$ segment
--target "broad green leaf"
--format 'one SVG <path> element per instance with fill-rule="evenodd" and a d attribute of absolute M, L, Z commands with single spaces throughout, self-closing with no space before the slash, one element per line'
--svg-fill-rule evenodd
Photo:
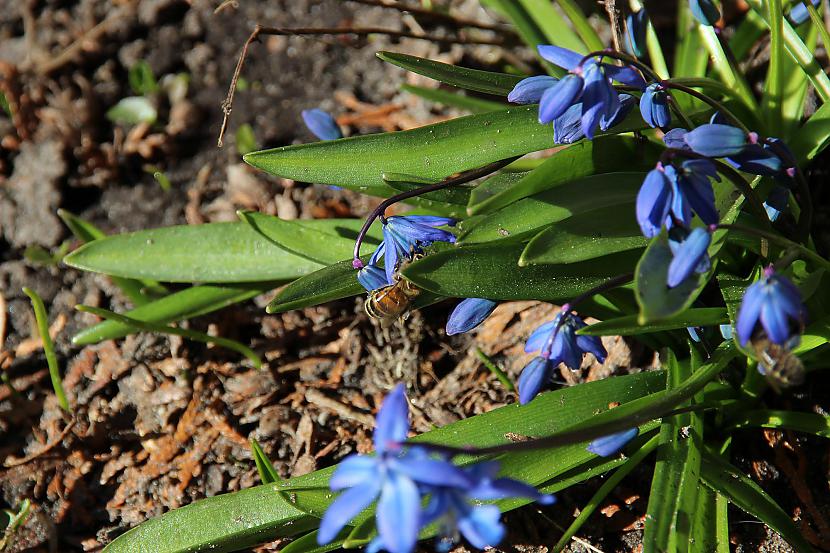
<path fill-rule="evenodd" d="M 35 291 L 27 287 L 23 287 L 23 291 L 30 299 L 33 308 L 38 335 L 39 334 L 46 359 L 51 382 L 60 406 L 64 411 L 71 412 L 67 398 L 64 391 L 57 358 L 52 339 L 49 333 L 49 326 L 48 315 L 43 301 Z"/>
<path fill-rule="evenodd" d="M 533 299 L 550 301 L 571 299 L 591 289 L 613 277 L 631 270 L 636 262 L 636 255 L 626 252 L 586 262 L 563 265 L 518 267 L 518 259 L 522 249 L 522 245 L 490 245 L 486 244 L 451 249 L 429 255 L 404 269 L 403 275 L 420 287 L 443 296 L 454 297 L 474 297 L 501 300 Z"/>
<path fill-rule="evenodd" d="M 509 238 L 511 242 L 527 238 L 554 223 L 594 210 L 610 206 L 627 206 L 630 217 L 634 217 L 632 202 L 643 181 L 645 173 L 606 173 L 579 178 L 562 183 L 556 187 L 520 200 L 488 215 L 460 235 L 458 243 L 467 244 L 491 242 Z"/>
<path fill-rule="evenodd" d="M 661 150 L 652 143 L 625 136 L 604 136 L 591 141 L 586 140 L 560 149 L 517 182 L 508 187 L 499 182 L 497 187 L 486 181 L 472 192 L 468 211 L 471 215 L 490 212 L 522 199 L 590 175 L 620 171 L 647 171 L 653 167 Z"/>
<path fill-rule="evenodd" d="M 76 238 L 85 243 L 100 239 L 106 237 L 106 234 L 91 223 L 63 209 L 59 209 L 57 213 L 67 226 Z M 114 284 L 119 287 L 126 296 L 132 301 L 134 305 L 139 306 L 146 304 L 152 300 L 143 293 L 143 288 L 149 288 L 155 290 L 159 288 L 158 283 L 151 281 L 142 281 L 117 277 L 111 277 Z M 167 291 L 162 288 L 161 292 Z"/>
<path fill-rule="evenodd" d="M 737 468 L 724 460 L 720 456 L 704 450 L 702 459 L 701 476 L 704 482 L 714 490 L 723 495 L 732 503 L 749 514 L 757 518 L 778 533 L 800 553 L 809 553 L 815 551 L 801 534 L 791 519 L 775 501 L 757 484 Z"/>
<path fill-rule="evenodd" d="M 141 96 L 123 98 L 114 106 L 106 112 L 106 116 L 110 121 L 127 125 L 134 125 L 140 123 L 155 123 L 157 116 L 157 110 L 148 98 Z"/>
<path fill-rule="evenodd" d="M 216 282 L 231 283 L 293 279 L 318 269 L 322 265 L 292 254 L 275 245 L 244 223 L 214 223 L 202 225 L 165 227 L 112 236 L 86 244 L 66 257 L 63 261 L 68 265 L 80 269 L 130 278 L 148 278 L 169 282 Z"/>
<path fill-rule="evenodd" d="M 327 483 L 334 467 L 330 467 L 311 474 L 290 479 L 281 485 L 269 484 L 201 500 L 147 521 L 117 538 L 104 549 L 108 553 L 137 553 L 146 551 L 146 544 L 153 543 L 156 553 L 180 553 L 207 550 L 217 553 L 240 550 L 274 539 L 307 533 L 319 524 L 320 520 L 282 498 L 285 493 L 305 508 L 312 507 L 321 512 L 336 496 L 327 490 Z M 605 379 L 540 395 L 531 403 L 524 406 L 513 404 L 441 428 L 415 438 L 459 447 L 469 443 L 472 437 L 487 439 L 486 443 L 497 444 L 509 443 L 513 435 L 538 436 L 592 417 L 599 412 L 606 411 L 610 402 L 629 402 L 662 389 L 666 375 L 658 371 Z M 561 479 L 548 488 L 553 491 L 571 483 L 583 480 L 588 471 L 582 468 L 577 473 L 569 472 L 568 467 L 594 466 L 607 467 L 616 465 L 619 461 L 596 459 L 584 449 L 584 441 L 558 450 L 554 457 L 548 451 L 525 452 L 513 455 L 515 461 L 505 460 L 502 466 L 509 464 L 519 470 L 530 466 L 527 455 L 536 460 L 532 472 L 513 473 L 503 470 L 503 475 L 528 481 L 550 480 L 546 475 L 560 473 Z M 503 502 L 503 508 L 511 508 L 522 503 Z"/>
<path fill-rule="evenodd" d="M 243 302 L 278 286 L 277 281 L 234 285 L 202 285 L 189 287 L 124 313 L 128 317 L 142 321 L 162 324 L 189 319 L 220 309 L 233 304 Z M 134 327 L 113 321 L 104 321 L 80 331 L 71 339 L 74 345 L 87 345 L 97 343 L 103 340 L 120 338 L 135 331 Z"/>
<path fill-rule="evenodd" d="M 412 72 L 458 88 L 506 97 L 522 77 L 510 74 L 493 72 L 465 68 L 405 54 L 381 51 L 376 54 L 380 59 Z"/>
<path fill-rule="evenodd" d="M 619 485 L 621 481 L 649 455 L 658 447 L 658 437 L 654 436 L 645 444 L 634 452 L 612 475 L 605 479 L 602 485 L 581 510 L 578 515 L 565 532 L 553 549 L 554 553 L 561 552 L 587 520 L 613 490 Z"/>
<path fill-rule="evenodd" d="M 418 200 L 431 200 L 433 201 L 464 206 L 468 203 L 471 191 L 470 185 L 463 185 L 444 189 L 417 195 Z M 382 176 L 383 180 L 398 192 L 407 192 L 438 182 L 433 179 L 422 179 L 418 177 L 396 173 L 383 172 Z"/>
<path fill-rule="evenodd" d="M 496 102 L 470 96 L 462 92 L 451 92 L 443 89 L 435 88 L 429 88 L 413 85 L 403 84 L 400 89 L 435 103 L 467 110 L 473 113 L 483 113 L 491 111 L 500 110 L 505 108 L 505 104 L 500 102 Z"/>
<path fill-rule="evenodd" d="M 267 484 L 278 483 L 282 480 L 275 468 L 262 449 L 260 445 L 254 438 L 250 440 L 251 453 L 263 484 Z"/>
<path fill-rule="evenodd" d="M 797 347 L 792 351 L 796 354 L 802 354 L 808 352 L 825 344 L 830 340 L 830 321 L 826 319 L 817 321 L 808 325 L 801 337 L 801 341 Z"/>
<path fill-rule="evenodd" d="M 830 102 L 822 105 L 800 128 L 795 134 L 791 143 L 793 152 L 801 164 L 815 158 L 821 152 L 830 144 Z"/>
<path fill-rule="evenodd" d="M 663 232 L 652 240 L 639 262 L 635 272 L 635 288 L 637 300 L 640 306 L 639 322 L 643 324 L 655 322 L 675 316 L 688 308 L 701 292 L 703 285 L 714 270 L 716 259 L 712 260 L 713 268 L 701 275 L 693 274 L 678 286 L 670 289 L 667 284 L 668 270 L 673 257 L 668 241 L 667 234 Z"/>
<path fill-rule="evenodd" d="M 357 279 L 357 271 L 353 268 L 351 258 L 322 268 L 296 280 L 281 290 L 269 304 L 265 310 L 269 313 L 274 314 L 302 308 L 361 294 L 366 292 Z M 366 256 L 364 263 L 369 260 Z"/>
<path fill-rule="evenodd" d="M 642 234 L 633 214 L 636 209 L 632 203 L 585 212 L 554 224 L 533 237 L 522 253 L 519 262 L 519 266 L 574 263 L 628 250 L 643 249 L 649 244 Z"/>
<path fill-rule="evenodd" d="M 343 546 L 343 541 L 348 534 L 348 526 L 345 530 L 340 532 L 336 538 L 331 543 L 322 546 L 317 544 L 317 537 L 318 533 L 316 530 L 294 540 L 290 543 L 280 549 L 280 553 L 325 553 L 339 549 Z"/>
<path fill-rule="evenodd" d="M 243 157 L 246 162 L 271 174 L 300 181 L 336 185 L 372 195 L 385 197 L 397 193 L 382 177 L 383 173 L 399 173 L 415 175 L 421 178 L 439 180 L 459 172 L 481 167 L 489 163 L 553 146 L 552 135 L 549 128 L 538 123 L 536 105 L 513 107 L 499 111 L 467 116 L 406 131 L 365 135 L 330 141 L 323 141 L 254 152 Z"/>
<path fill-rule="evenodd" d="M 695 510 L 700 469 L 703 425 L 699 414 L 691 412 L 679 414 L 663 421 L 660 431 L 660 444 L 649 496 L 643 541 L 644 553 L 655 553 L 667 551 L 687 552 L 690 541 L 691 524 Z M 667 358 L 669 391 L 678 387 L 692 375 L 688 362 L 679 364 L 670 349 Z"/>
<path fill-rule="evenodd" d="M 660 321 L 642 325 L 638 324 L 638 315 L 629 315 L 592 324 L 577 331 L 577 334 L 600 336 L 628 336 L 691 327 L 703 327 L 724 324 L 730 322 L 726 308 L 715 307 L 713 308 L 696 308 L 688 309 L 678 314 Z"/>
<path fill-rule="evenodd" d="M 727 511 L 727 502 L 724 497 L 706 486 L 701 486 L 698 490 L 698 500 L 692 524 L 692 533 L 689 543 L 689 551 L 693 553 L 730 553 Z"/>
<path fill-rule="evenodd" d="M 272 243 L 291 254 L 305 258 L 313 262 L 325 265 L 332 264 L 352 257 L 354 245 L 360 229 L 365 222 L 361 219 L 285 220 L 272 216 L 256 212 L 247 212 L 239 211 L 238 216 L 258 233 Z M 371 228 L 364 243 L 367 250 L 373 250 L 382 241 L 381 226 L 377 221 Z"/>
<path fill-rule="evenodd" d="M 736 418 L 728 422 L 729 426 L 734 428 L 755 427 L 792 430 L 823 437 L 830 438 L 830 417 L 813 413 L 808 413 L 778 410 L 770 410 L 764 409 L 737 413 Z"/>
<path fill-rule="evenodd" d="M 545 43 L 560 46 L 584 54 L 588 53 L 585 43 L 571 28 L 568 23 L 549 0 L 519 0 L 524 10 L 542 32 L 546 39 Z M 531 49 L 540 43 L 529 43 Z"/>
<path fill-rule="evenodd" d="M 471 214 L 471 218 L 466 219 L 470 223 L 483 217 L 480 216 L 488 210 L 482 210 L 477 208 L 481 203 L 500 195 L 508 191 L 530 174 L 530 171 L 525 171 L 513 172 L 503 171 L 493 175 L 486 179 L 471 191 L 470 200 L 467 211 Z M 504 205 L 511 202 L 507 201 Z"/>

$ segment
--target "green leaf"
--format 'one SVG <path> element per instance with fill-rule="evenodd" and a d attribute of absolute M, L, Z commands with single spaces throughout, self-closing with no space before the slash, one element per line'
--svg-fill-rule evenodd
<path fill-rule="evenodd" d="M 251 453 L 263 484 L 280 483 L 282 480 L 275 468 L 263 451 L 260 445 L 254 438 L 250 440 Z"/>
<path fill-rule="evenodd" d="M 540 166 L 528 173 L 515 183 L 508 186 L 500 182 L 491 185 L 486 181 L 472 192 L 467 212 L 472 215 L 494 211 L 522 199 L 560 186 L 581 178 L 602 173 L 612 173 L 618 171 L 647 171 L 653 168 L 661 149 L 651 143 L 624 136 L 603 136 L 591 141 L 581 141 L 573 145 L 562 148 L 544 161 Z"/>
<path fill-rule="evenodd" d="M 67 398 L 64 391 L 57 358 L 49 331 L 48 316 L 43 301 L 35 291 L 25 286 L 22 291 L 30 298 L 34 312 L 38 333 L 41 339 L 43 348 L 46 358 L 51 382 L 60 406 L 64 411 L 71 412 Z"/>
<path fill-rule="evenodd" d="M 455 107 L 467 110 L 473 113 L 483 113 L 491 111 L 500 110 L 505 108 L 505 104 L 500 102 L 496 102 L 470 96 L 462 92 L 451 92 L 446 90 L 435 88 L 429 88 L 413 85 L 404 84 L 400 87 L 402 91 L 408 92 L 432 102 L 448 106 Z"/>
<path fill-rule="evenodd" d="M 460 88 L 505 97 L 522 78 L 515 75 L 464 68 L 406 54 L 381 51 L 376 54 L 380 59 L 417 74 Z"/>
<path fill-rule="evenodd" d="M 336 185 L 367 194 L 384 197 L 397 193 L 381 176 L 385 173 L 399 173 L 415 175 L 421 178 L 439 180 L 456 173 L 483 166 L 489 163 L 553 146 L 551 130 L 537 121 L 537 106 L 517 106 L 499 111 L 463 117 L 406 131 L 365 135 L 330 141 L 323 141 L 254 152 L 243 157 L 246 162 L 271 174 L 300 181 Z"/>
<path fill-rule="evenodd" d="M 689 544 L 689 551 L 693 553 L 730 553 L 727 511 L 727 502 L 725 498 L 708 487 L 702 485 L 698 490 L 698 499 L 696 511 L 694 515 L 692 537 Z"/>
<path fill-rule="evenodd" d="M 596 51 L 604 49 L 605 45 L 588 19 L 583 13 L 579 5 L 573 0 L 556 0 L 558 5 L 571 22 L 576 32 L 590 51 Z"/>
<path fill-rule="evenodd" d="M 585 43 L 571 28 L 566 20 L 554 7 L 553 3 L 548 0 L 519 0 L 523 8 L 543 34 L 546 39 L 545 43 L 552 44 L 572 50 L 582 54 L 588 53 Z M 535 48 L 539 43 L 527 43 L 531 48 Z"/>
<path fill-rule="evenodd" d="M 518 267 L 518 261 L 522 248 L 521 244 L 508 246 L 486 244 L 450 249 L 429 255 L 403 269 L 403 275 L 419 287 L 447 297 L 474 297 L 498 300 L 532 299 L 550 301 L 571 299 L 634 267 L 637 258 L 628 251 L 587 262 L 564 265 Z"/>
<path fill-rule="evenodd" d="M 633 215 L 635 208 L 633 203 L 608 207 L 579 214 L 563 221 L 552 225 L 535 236 L 524 249 L 519 261 L 520 266 L 534 265 L 565 264 L 584 261 L 619 252 L 645 248 L 649 243 L 642 235 L 639 227 Z"/>
<path fill-rule="evenodd" d="M 348 526 L 345 531 L 341 531 L 335 539 L 330 543 L 322 546 L 317 544 L 317 537 L 318 533 L 316 530 L 294 540 L 290 543 L 280 549 L 280 553 L 325 553 L 339 549 L 343 546 L 343 541 L 348 534 Z"/>
<path fill-rule="evenodd" d="M 128 317 L 142 321 L 162 324 L 189 319 L 218 310 L 227 306 L 245 301 L 279 286 L 278 282 L 264 282 L 234 285 L 203 285 L 190 287 L 146 304 L 124 313 Z M 104 340 L 121 338 L 135 331 L 134 327 L 109 320 L 97 324 L 80 331 L 72 339 L 73 344 L 83 346 L 97 343 Z"/>
<path fill-rule="evenodd" d="M 700 275 L 694 274 L 673 289 L 667 286 L 668 269 L 673 257 L 668 241 L 667 234 L 663 232 L 652 240 L 639 262 L 635 274 L 635 292 L 640 308 L 639 323 L 644 324 L 659 321 L 676 315 L 688 308 L 697 297 L 713 271 L 716 260 L 712 260 L 713 266 L 709 272 Z"/>
<path fill-rule="evenodd" d="M 784 85 L 783 76 L 784 49 L 783 40 L 783 9 L 781 0 L 766 0 L 767 19 L 770 23 L 769 64 L 764 85 L 764 92 L 761 107 L 766 120 L 767 131 L 774 136 L 781 136 L 782 126 L 782 109 Z"/>
<path fill-rule="evenodd" d="M 355 241 L 364 222 L 360 219 L 285 220 L 261 213 L 240 211 L 237 215 L 253 229 L 274 244 L 290 253 L 323 265 L 333 264 L 352 257 Z M 368 250 L 380 244 L 382 239 L 381 226 L 378 221 L 371 228 L 364 242 Z"/>
<path fill-rule="evenodd" d="M 579 335 L 607 336 L 629 336 L 690 327 L 703 327 L 724 324 L 729 322 L 728 314 L 725 308 L 715 307 L 713 308 L 692 308 L 658 322 L 654 322 L 641 325 L 638 323 L 639 315 L 629 315 L 592 324 L 577 331 Z"/>
<path fill-rule="evenodd" d="M 269 304 L 265 310 L 269 313 L 274 314 L 302 308 L 361 294 L 365 291 L 357 279 L 357 272 L 352 265 L 352 260 L 348 259 L 320 269 L 296 280 L 281 290 Z M 364 263 L 369 260 L 366 256 Z"/>
<path fill-rule="evenodd" d="M 238 154 L 243 156 L 258 149 L 258 145 L 254 133 L 253 129 L 250 124 L 245 123 L 245 124 L 240 125 L 235 134 L 235 143 Z"/>
<path fill-rule="evenodd" d="M 736 419 L 729 421 L 728 425 L 733 428 L 755 427 L 792 430 L 822 437 L 830 438 L 830 417 L 813 413 L 805 413 L 781 410 L 769 410 L 765 409 L 738 413 Z"/>
<path fill-rule="evenodd" d="M 120 536 L 105 548 L 106 553 L 136 553 L 146 550 L 147 542 L 158 546 L 154 553 L 180 553 L 205 550 L 221 553 L 243 549 L 260 543 L 307 532 L 318 525 L 320 521 L 295 505 L 321 512 L 335 497 L 326 487 L 332 467 L 285 481 L 282 486 L 271 484 L 204 499 L 145 522 Z M 543 394 L 527 405 L 512 404 L 429 432 L 415 439 L 458 446 L 468 444 L 473 436 L 486 439 L 486 443 L 508 443 L 513 435 L 538 436 L 593 417 L 596 413 L 606 411 L 610 402 L 626 403 L 663 389 L 665 374 L 657 371 L 607 379 Z M 547 489 L 556 490 L 614 466 L 619 461 L 599 459 L 585 450 L 585 441 L 559 449 L 554 457 L 546 451 L 525 452 L 504 456 L 501 474 L 531 483 L 537 483 L 560 478 Z M 503 508 L 516 508 L 522 501 L 502 502 Z M 288 492 L 297 503 L 290 503 L 281 497 Z M 370 515 L 366 512 L 358 522 Z"/>
<path fill-rule="evenodd" d="M 690 541 L 691 523 L 694 517 L 700 469 L 703 425 L 699 414 L 691 412 L 679 414 L 663 421 L 659 435 L 660 444 L 649 496 L 643 541 L 644 553 L 654 553 L 666 551 L 687 551 Z M 666 362 L 668 369 L 668 390 L 675 389 L 691 376 L 689 363 L 678 363 L 673 353 L 669 350 Z"/>
<path fill-rule="evenodd" d="M 544 33 L 532 16 L 518 0 L 482 0 L 482 4 L 490 7 L 497 11 L 512 23 L 522 40 L 551 75 L 559 77 L 564 75 L 565 71 L 542 58 L 535 47 L 540 44 L 546 44 L 548 41 Z"/>
<path fill-rule="evenodd" d="M 798 132 L 806 105 L 806 99 L 809 86 L 809 80 L 796 64 L 784 63 L 782 68 L 783 94 L 782 112 L 783 118 L 783 126 L 780 135 L 789 146 L 798 138 Z M 810 26 L 805 39 L 808 48 L 816 50 L 818 33 L 816 26 Z"/>
<path fill-rule="evenodd" d="M 155 123 L 157 116 L 157 112 L 151 101 L 142 96 L 124 98 L 106 112 L 106 116 L 110 121 L 127 125 L 134 125 L 140 123 Z"/>
<path fill-rule="evenodd" d="M 153 72 L 148 63 L 144 60 L 140 60 L 129 69 L 128 76 L 128 81 L 132 89 L 137 95 L 142 96 L 156 92 L 158 89 L 158 84 Z"/>
<path fill-rule="evenodd" d="M 719 456 L 704 450 L 702 459 L 701 474 L 703 481 L 714 490 L 723 495 L 732 503 L 749 514 L 757 518 L 778 533 L 800 553 L 809 553 L 814 551 L 811 545 L 807 542 L 791 519 L 773 499 L 753 481 L 738 469 L 724 460 Z"/>
<path fill-rule="evenodd" d="M 459 237 L 459 244 L 471 244 L 497 241 L 507 238 L 512 242 L 524 239 L 550 225 L 590 211 L 611 206 L 619 206 L 621 210 L 626 209 L 629 216 L 634 219 L 632 201 L 643 182 L 644 173 L 606 173 L 571 180 L 545 191 L 515 202 L 479 220 L 477 224 L 465 230 Z"/>
<path fill-rule="evenodd" d="M 105 238 L 106 234 L 91 223 L 63 209 L 59 209 L 57 213 L 73 234 L 77 238 L 85 243 L 100 239 Z M 151 300 L 143 293 L 144 288 L 155 289 L 161 288 L 161 292 L 167 291 L 156 282 L 152 281 L 143 281 L 118 277 L 111 277 L 113 281 L 136 306 L 146 305 Z"/>
<path fill-rule="evenodd" d="M 582 509 L 577 517 L 571 524 L 553 548 L 554 553 L 562 551 L 576 533 L 610 493 L 619 485 L 621 481 L 649 455 L 658 447 L 658 437 L 654 436 L 645 444 L 634 452 L 610 477 L 606 478 L 602 485 Z"/>
<path fill-rule="evenodd" d="M 137 320 L 105 309 L 84 305 L 75 305 L 76 310 L 86 313 L 90 313 L 106 319 L 115 321 L 128 326 L 132 326 L 141 331 L 175 335 L 208 344 L 215 344 L 237 352 L 249 359 L 256 368 L 261 368 L 262 363 L 260 358 L 253 350 L 234 340 L 209 335 L 201 332 Z"/>
<path fill-rule="evenodd" d="M 757 112 L 757 106 L 751 91 L 744 76 L 737 67 L 735 67 L 725 52 L 718 36 L 713 27 L 697 23 L 698 31 L 704 46 L 709 51 L 714 68 L 726 86 L 736 91 L 740 98 L 752 112 Z"/>
<path fill-rule="evenodd" d="M 470 187 L 465 185 L 426 193 L 418 195 L 418 200 L 430 200 L 449 204 L 464 205 L 468 203 L 470 195 Z M 419 177 L 397 173 L 384 172 L 382 175 L 383 180 L 398 192 L 408 192 L 425 186 L 430 184 L 434 184 L 438 181 L 431 179 L 423 179 Z"/>
<path fill-rule="evenodd" d="M 813 114 L 800 128 L 795 134 L 791 144 L 793 152 L 801 164 L 812 160 L 830 144 L 830 102 L 827 102 L 817 109 Z"/>
<path fill-rule="evenodd" d="M 76 268 L 131 278 L 147 278 L 170 282 L 217 282 L 230 283 L 293 279 L 318 269 L 322 265 L 292 254 L 275 245 L 243 222 L 167 227 L 112 236 L 86 244 L 65 258 L 64 263 Z"/>

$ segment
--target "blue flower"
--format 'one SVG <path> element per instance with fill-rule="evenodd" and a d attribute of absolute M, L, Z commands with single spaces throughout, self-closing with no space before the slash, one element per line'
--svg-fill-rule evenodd
<path fill-rule="evenodd" d="M 646 37 L 648 22 L 648 16 L 645 7 L 636 12 L 629 14 L 626 18 L 626 28 L 625 45 L 627 51 L 637 57 L 642 57 L 645 51 Z"/>
<path fill-rule="evenodd" d="M 525 348 L 526 353 L 540 351 L 539 356 L 533 359 L 523 370 L 519 379 L 519 389 L 520 403 L 528 403 L 548 383 L 555 367 L 560 363 L 575 371 L 581 367 L 583 353 L 592 353 L 600 363 L 604 362 L 607 352 L 598 336 L 576 335 L 577 330 L 587 326 L 581 318 L 570 312 L 570 308 L 566 304 L 553 320 L 538 327 L 527 340 Z"/>
<path fill-rule="evenodd" d="M 699 227 L 689 232 L 681 228 L 672 229 L 669 233 L 669 243 L 673 258 L 669 265 L 667 280 L 667 284 L 670 289 L 682 283 L 694 273 L 700 274 L 710 270 L 711 262 L 707 254 L 707 250 L 711 241 L 711 236 L 707 229 Z"/>
<path fill-rule="evenodd" d="M 546 90 L 558 83 L 559 79 L 548 76 L 532 76 L 519 81 L 509 93 L 507 98 L 509 102 L 520 104 L 529 104 L 538 103 L 541 99 Z"/>
<path fill-rule="evenodd" d="M 582 77 L 571 73 L 569 73 L 556 83 L 546 89 L 540 100 L 538 121 L 542 124 L 548 124 L 552 122 L 580 99 L 583 93 L 583 88 L 584 82 Z"/>
<path fill-rule="evenodd" d="M 657 167 L 647 174 L 638 193 L 636 203 L 636 216 L 644 237 L 651 238 L 659 234 L 668 216 L 671 209 L 673 193 L 673 183 L 667 174 L 662 164 L 658 163 Z"/>
<path fill-rule="evenodd" d="M 493 311 L 497 305 L 497 302 L 491 300 L 478 298 L 468 298 L 461 301 L 454 309 L 450 315 L 446 327 L 446 331 L 447 335 L 453 335 L 467 332 L 475 328 L 483 322 Z"/>
<path fill-rule="evenodd" d="M 554 132 L 554 143 L 559 144 L 570 144 L 585 137 L 582 127 L 581 117 L 582 111 L 582 103 L 577 103 L 572 106 L 562 115 L 554 120 L 553 124 Z M 633 96 L 626 94 L 619 94 L 620 107 L 615 116 L 609 121 L 600 121 L 600 130 L 605 131 L 623 121 L 624 119 L 636 102 L 636 100 Z"/>
<path fill-rule="evenodd" d="M 793 322 L 798 326 L 803 324 L 806 314 L 798 288 L 784 276 L 775 272 L 771 265 L 763 273 L 761 277 L 746 290 L 737 316 L 736 329 L 740 343 L 745 346 L 752 338 L 759 321 L 769 340 L 776 344 L 785 345 L 793 335 Z"/>
<path fill-rule="evenodd" d="M 481 501 L 515 498 L 528 498 L 543 504 L 552 504 L 555 500 L 554 496 L 541 494 L 534 488 L 524 483 L 507 478 L 496 478 L 499 468 L 498 462 L 489 461 L 476 464 L 465 470 L 471 482 L 470 486 L 466 488 L 443 486 L 425 486 L 424 491 L 430 494 L 430 501 L 425 509 L 422 524 L 426 526 L 440 519 L 439 533 L 440 539 L 438 551 L 448 551 L 451 545 L 456 542 L 459 532 L 470 544 L 479 549 L 497 546 L 506 532 L 500 521 L 500 511 L 496 505 L 480 505 Z"/>
<path fill-rule="evenodd" d="M 665 88 L 658 83 L 651 83 L 642 95 L 639 103 L 641 114 L 645 122 L 653 128 L 658 127 L 665 127 L 669 125 L 671 121 L 671 114 L 668 102 L 668 94 Z"/>
<path fill-rule="evenodd" d="M 712 0 L 690 0 L 689 3 L 690 8 L 693 15 L 701 24 L 708 26 L 714 26 L 721 17 L 718 9 Z"/>
<path fill-rule="evenodd" d="M 715 203 L 714 193 L 710 179 L 714 179 L 719 182 L 720 178 L 717 173 L 716 167 L 710 160 L 702 159 L 691 159 L 682 161 L 676 179 L 679 194 L 683 196 L 683 200 L 688 203 L 691 210 L 699 216 L 702 221 L 708 225 L 716 224 L 719 219 Z M 675 215 L 683 220 L 688 224 L 688 218 L 682 217 L 679 211 Z"/>
<path fill-rule="evenodd" d="M 639 428 L 632 428 L 596 439 L 589 444 L 586 449 L 590 452 L 603 457 L 608 457 L 617 453 L 623 449 L 627 444 L 637 436 L 639 432 Z"/>
<path fill-rule="evenodd" d="M 686 143 L 694 152 L 707 157 L 727 157 L 741 153 L 748 144 L 753 143 L 757 140 L 757 136 L 749 136 L 741 129 L 733 126 L 717 123 L 709 123 L 700 126 L 686 133 L 683 138 Z"/>
<path fill-rule="evenodd" d="M 358 271 L 357 278 L 359 282 L 368 292 L 394 284 L 394 281 L 389 281 L 384 270 L 373 263 L 369 263 Z"/>
<path fill-rule="evenodd" d="M 420 252 L 422 248 L 439 241 L 454 243 L 456 238 L 451 232 L 438 228 L 442 226 L 452 226 L 456 224 L 454 219 L 442 217 L 413 215 L 409 216 L 394 216 L 384 219 L 382 230 L 384 239 L 370 260 L 370 264 L 376 264 L 383 257 L 387 281 L 394 282 L 394 275 L 400 262 L 404 259 L 411 259 L 412 254 Z"/>
<path fill-rule="evenodd" d="M 303 110 L 301 114 L 306 126 L 315 136 L 321 140 L 335 140 L 343 137 L 341 130 L 332 116 L 328 113 L 320 109 Z"/>
<path fill-rule="evenodd" d="M 674 149 L 681 150 L 692 151 L 683 139 L 688 132 L 688 130 L 683 128 L 674 128 L 665 133 L 663 140 L 667 147 Z"/>
<path fill-rule="evenodd" d="M 376 520 L 380 542 L 390 553 L 411 553 L 417 540 L 422 514 L 420 485 L 442 485 L 469 488 L 471 484 L 470 478 L 459 468 L 446 461 L 432 458 L 418 449 L 405 450 L 402 444 L 406 439 L 409 427 L 407 404 L 403 385 L 397 385 L 385 399 L 377 417 L 374 438 L 376 456 L 350 455 L 338 465 L 330 480 L 330 488 L 335 491 L 347 489 L 327 509 L 320 523 L 317 539 L 320 546 L 331 542 L 345 525 L 377 499 Z"/>
<path fill-rule="evenodd" d="M 789 13 L 788 17 L 791 23 L 796 26 L 800 25 L 809 19 L 809 13 L 807 8 L 801 0 L 799 0 L 792 8 Z M 821 0 L 811 0 L 812 7 L 819 8 Z"/>

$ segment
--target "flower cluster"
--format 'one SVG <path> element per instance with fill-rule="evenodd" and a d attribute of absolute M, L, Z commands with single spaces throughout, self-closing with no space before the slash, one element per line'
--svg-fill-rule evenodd
<path fill-rule="evenodd" d="M 573 371 L 579 369 L 582 363 L 583 354 L 592 353 L 599 362 L 604 362 L 607 352 L 599 338 L 594 336 L 577 335 L 575 331 L 588 325 L 579 316 L 572 312 L 570 306 L 565 304 L 553 320 L 538 327 L 526 341 L 525 351 L 529 353 L 539 351 L 539 355 L 532 360 L 522 371 L 518 383 L 520 402 L 524 404 L 533 399 L 551 380 L 554 369 L 561 363 Z"/>
<path fill-rule="evenodd" d="M 333 541 L 342 528 L 377 499 L 375 516 L 378 535 L 366 549 L 371 552 L 383 549 L 395 553 L 409 553 L 413 550 L 421 530 L 432 523 L 439 522 L 441 544 L 448 545 L 455 541 L 459 533 L 478 548 L 497 545 L 506 532 L 500 521 L 500 511 L 496 505 L 482 505 L 478 502 L 515 497 L 528 498 L 547 505 L 555 500 L 553 496 L 540 494 L 534 487 L 515 480 L 497 477 L 498 463 L 484 462 L 464 468 L 455 465 L 445 458 L 431 455 L 427 450 L 405 443 L 409 429 L 407 404 L 403 385 L 397 385 L 386 398 L 378 414 L 373 438 L 376 452 L 375 456 L 353 455 L 341 461 L 331 478 L 330 486 L 333 491 L 346 490 L 330 505 L 322 519 L 317 537 L 319 544 L 324 545 Z M 430 498 L 425 508 L 421 508 L 425 497 Z"/>

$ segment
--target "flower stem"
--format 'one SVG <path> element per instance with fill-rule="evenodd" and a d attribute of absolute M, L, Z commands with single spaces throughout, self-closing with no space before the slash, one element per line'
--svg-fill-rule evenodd
<path fill-rule="evenodd" d="M 659 81 L 662 86 L 684 92 L 704 102 L 725 115 L 731 120 L 749 136 L 750 131 L 739 118 L 721 103 L 715 100 L 707 95 L 692 88 L 678 83 L 671 80 L 664 80 Z"/>
<path fill-rule="evenodd" d="M 579 63 L 578 66 L 580 66 L 592 57 L 608 57 L 625 62 L 639 69 L 642 73 L 646 74 L 649 79 L 657 82 L 661 81 L 660 76 L 649 66 L 633 56 L 614 50 L 606 49 L 591 52 L 585 55 Z"/>
<path fill-rule="evenodd" d="M 735 231 L 764 238 L 785 248 L 800 252 L 802 256 L 814 261 L 825 269 L 830 270 L 830 262 L 803 245 L 788 239 L 775 233 L 738 224 L 719 224 L 716 228 Z"/>
<path fill-rule="evenodd" d="M 370 214 L 364 223 L 356 239 L 354 250 L 353 266 L 361 269 L 363 265 L 360 259 L 360 247 L 368 231 L 375 219 L 382 216 L 386 209 L 390 206 L 401 201 L 472 181 L 502 169 L 523 156 L 519 155 L 513 157 L 494 162 L 483 167 L 475 169 L 448 177 L 440 182 L 400 193 L 390 197 L 380 203 Z"/>

